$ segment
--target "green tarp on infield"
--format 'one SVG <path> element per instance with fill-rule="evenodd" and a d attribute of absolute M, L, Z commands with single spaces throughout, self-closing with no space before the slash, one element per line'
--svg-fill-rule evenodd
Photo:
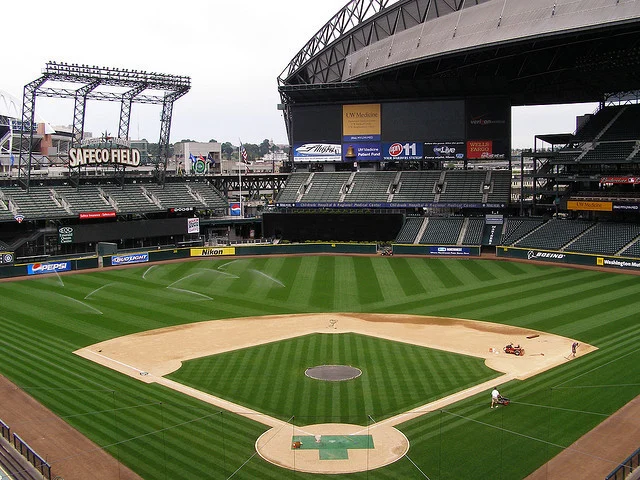
<path fill-rule="evenodd" d="M 294 442 L 301 442 L 299 450 L 319 450 L 319 460 L 339 460 L 348 459 L 348 449 L 374 449 L 373 439 L 371 435 L 321 435 L 320 442 L 316 442 L 315 436 L 292 436 L 292 450 Z"/>

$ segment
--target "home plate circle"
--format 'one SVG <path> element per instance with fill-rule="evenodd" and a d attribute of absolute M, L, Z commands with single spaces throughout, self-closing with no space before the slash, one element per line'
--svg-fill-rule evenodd
<path fill-rule="evenodd" d="M 263 459 L 283 468 L 308 473 L 335 474 L 352 473 L 376 469 L 392 463 L 403 457 L 409 449 L 409 441 L 403 433 L 393 427 L 381 423 L 368 426 L 345 424 L 322 424 L 302 426 L 287 424 L 272 428 L 260 436 L 255 444 L 256 450 Z"/>

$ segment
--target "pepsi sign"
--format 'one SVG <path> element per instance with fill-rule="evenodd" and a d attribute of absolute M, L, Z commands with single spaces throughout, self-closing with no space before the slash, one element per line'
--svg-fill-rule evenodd
<path fill-rule="evenodd" d="M 27 265 L 27 271 L 29 275 L 42 274 L 60 272 L 67 271 L 71 270 L 71 262 L 49 262 L 47 263 L 36 263 Z"/>
<path fill-rule="evenodd" d="M 393 143 L 384 143 L 382 148 L 383 154 L 383 159 L 386 161 L 409 161 L 422 160 L 423 156 L 423 147 L 421 142 L 395 142 Z"/>
<path fill-rule="evenodd" d="M 241 210 L 240 203 L 233 202 L 235 203 L 230 203 L 230 208 L 229 206 L 231 216 L 241 216 Z"/>

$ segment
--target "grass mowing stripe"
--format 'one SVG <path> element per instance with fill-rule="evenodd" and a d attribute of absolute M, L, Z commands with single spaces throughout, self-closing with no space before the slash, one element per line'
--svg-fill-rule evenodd
<path fill-rule="evenodd" d="M 328 311 L 333 311 L 333 299 L 335 295 L 335 257 L 320 257 L 314 272 L 309 299 L 309 305 L 318 308 Z"/>
<path fill-rule="evenodd" d="M 483 281 L 488 281 L 495 280 L 497 277 L 487 269 L 485 267 L 488 262 L 482 261 L 470 260 L 459 262 L 460 266 L 468 271 L 476 280 Z"/>
<path fill-rule="evenodd" d="M 391 267 L 396 280 L 402 289 L 402 291 L 406 297 L 423 293 L 426 292 L 413 270 L 408 259 L 404 258 L 392 258 L 387 260 Z"/>
<path fill-rule="evenodd" d="M 273 258 L 262 264 L 264 273 L 282 281 L 279 273 L 294 258 L 300 263 L 286 301 L 291 312 L 315 311 L 338 308 L 342 311 L 378 311 L 426 313 L 455 307 L 454 302 L 479 302 L 467 312 L 481 320 L 520 307 L 519 317 L 501 321 L 564 331 L 601 349 L 525 381 L 508 382 L 504 391 L 533 404 L 538 400 L 573 409 L 599 409 L 610 413 L 639 392 L 636 387 L 615 387 L 615 395 L 593 395 L 594 388 L 568 389 L 547 399 L 545 389 L 585 373 L 582 377 L 571 381 L 570 386 L 597 385 L 610 380 L 619 381 L 638 369 L 636 353 L 591 372 L 589 370 L 632 350 L 640 337 L 633 318 L 638 306 L 633 295 L 639 293 L 627 276 L 518 263 L 515 269 L 502 262 L 476 262 L 495 277 L 481 280 L 469 272 L 476 261 L 447 260 L 446 267 L 462 284 L 447 289 L 434 271 L 426 267 L 431 259 L 370 258 L 383 298 L 361 306 L 358 297 L 341 293 L 356 277 L 357 265 L 348 257 L 336 257 L 331 288 L 326 289 L 332 302 L 310 302 L 316 264 L 326 264 L 326 257 Z M 28 364 L 17 362 L 0 365 L 1 371 L 13 371 L 28 383 L 31 369 L 48 372 L 48 364 L 37 359 L 53 360 L 48 350 L 64 353 L 100 335 L 121 336 L 121 329 L 144 330 L 155 321 L 165 324 L 283 310 L 281 299 L 271 298 L 276 289 L 265 281 L 250 283 L 242 294 L 228 293 L 229 281 L 216 281 L 217 274 L 204 272 L 184 280 L 184 286 L 207 295 L 216 287 L 215 302 L 182 301 L 176 293 L 171 306 L 185 311 L 163 316 L 162 305 L 166 304 L 166 285 L 206 267 L 216 267 L 230 261 L 218 259 L 186 263 L 188 267 L 177 270 L 176 264 L 159 265 L 142 277 L 149 267 L 113 270 L 87 275 L 61 276 L 64 288 L 56 278 L 34 280 L 38 286 L 25 295 L 18 284 L 29 285 L 32 281 L 0 284 L 0 303 L 11 306 L 22 298 L 27 307 L 37 305 L 30 313 L 27 330 L 20 333 L 21 311 L 2 311 L 9 321 L 0 323 L 0 330 L 9 342 L 25 348 L 31 356 Z M 556 452 L 517 438 L 500 444 L 500 436 L 488 455 L 482 448 L 491 437 L 468 427 L 468 421 L 454 422 L 429 414 L 410 426 L 412 452 L 441 452 L 443 454 L 411 456 L 433 478 L 464 478 L 471 468 L 477 477 L 522 479 L 533 468 Z M 151 443 L 163 447 L 150 458 L 127 450 L 119 456 L 151 480 L 175 477 L 202 479 L 201 465 L 215 465 L 207 478 L 225 478 L 253 454 L 253 441 L 265 428 L 248 420 L 231 416 L 226 454 L 222 442 L 213 437 L 204 421 L 199 427 L 174 429 L 189 434 L 160 436 Z M 99 367 L 89 373 L 117 391 L 115 399 L 129 405 L 141 398 L 173 402 L 177 414 L 185 397 L 157 386 L 147 385 Z M 73 332 L 74 321 L 62 312 L 56 313 L 37 301 L 41 291 L 60 292 L 82 301 L 87 294 L 110 282 L 117 282 L 91 295 L 86 303 L 103 310 L 104 315 L 80 315 L 84 329 L 105 328 L 102 334 Z M 358 408 L 370 412 L 380 406 L 375 378 L 364 373 L 361 384 L 365 392 L 363 407 L 353 400 L 359 394 L 345 383 L 338 391 L 340 398 L 348 397 L 338 415 L 343 418 L 359 417 Z M 536 414 L 534 406 L 503 410 L 498 414 L 521 431 L 542 432 L 549 414 Z M 314 478 L 310 475 L 286 471 L 254 458 L 233 478 Z M 557 438 L 571 442 L 591 427 L 567 411 L 551 417 Z M 182 472 L 158 452 L 175 444 L 180 454 L 191 437 L 199 439 L 190 454 L 199 467 Z M 347 476 L 352 479 L 413 478 L 416 468 L 401 461 L 380 470 Z M 474 418 L 498 421 L 498 416 L 491 417 L 484 393 L 454 405 L 454 409 Z M 68 372 L 86 367 L 86 361 L 66 354 L 64 366 L 48 376 L 60 385 L 77 386 L 80 381 Z M 411 296 L 404 291 L 393 266 L 397 260 L 407 264 L 418 281 Z M 257 264 L 248 259 L 236 259 L 224 268 L 231 274 L 248 274 Z M 411 354 L 417 366 L 406 365 L 406 370 L 425 372 L 410 388 L 420 392 L 428 378 L 428 369 Z M 442 376 L 463 378 L 476 368 L 451 362 Z M 537 288 L 543 288 L 543 281 L 552 294 L 539 294 L 534 299 L 555 304 L 554 309 L 542 309 L 525 299 Z M 109 305 L 112 293 L 141 298 L 137 305 Z M 67 393 L 80 406 L 91 393 L 68 389 Z M 109 429 L 106 415 L 96 415 L 100 439 Z M 60 402 L 59 393 L 33 392 L 47 403 Z M 24 342 L 22 337 L 45 338 L 39 350 L 33 343 Z M 492 288 L 502 290 L 493 300 L 494 305 L 480 303 L 489 299 Z M 296 397 L 311 403 L 316 401 L 310 390 Z M 496 470 L 500 457 L 518 460 Z M 117 419 L 128 423 L 134 416 L 123 412 Z M 295 348 L 298 357 L 308 358 L 308 350 Z M 92 430 L 91 422 L 81 421 L 83 430 Z M 574 281 L 577 287 L 552 287 Z M 442 423 L 445 438 L 435 435 Z M 248 307 L 243 302 L 248 298 L 257 305 Z M 144 439 L 132 445 L 145 449 Z M 157 462 L 158 468 L 148 468 L 146 462 Z M 341 342 L 340 358 L 360 358 L 345 356 Z M 209 449 L 202 445 L 210 437 Z M 462 438 L 458 447 L 452 439 Z M 406 372 L 397 375 L 403 382 Z M 602 302 L 608 310 L 598 310 Z M 102 403 L 99 396 L 90 401 Z M 316 419 L 323 413 L 319 410 L 314 415 Z M 261 302 L 268 306 L 260 311 Z"/>
<path fill-rule="evenodd" d="M 524 278 L 515 279 L 502 279 L 497 282 L 490 282 L 479 287 L 467 288 L 452 293 L 446 292 L 431 292 L 417 300 L 412 299 L 403 301 L 398 301 L 391 305 L 382 306 L 376 310 L 382 313 L 405 312 L 417 309 L 423 309 L 427 303 L 429 306 L 438 305 L 444 303 L 458 301 L 463 298 L 468 299 L 478 295 L 482 295 L 500 288 L 507 294 L 515 294 L 524 289 L 532 282 L 543 281 L 547 279 L 558 278 L 577 275 L 581 271 L 570 269 L 558 272 L 544 272 L 542 275 Z"/>
<path fill-rule="evenodd" d="M 578 301 L 591 298 L 603 290 L 607 286 L 596 284 L 592 289 L 586 289 L 578 283 L 571 279 L 564 279 L 560 282 L 552 278 L 546 281 L 537 283 L 536 287 L 527 290 L 526 296 L 520 297 L 513 296 L 507 300 L 497 303 L 494 295 L 482 301 L 469 304 L 461 302 L 460 307 L 451 312 L 447 310 L 447 314 L 458 316 L 483 314 L 484 318 L 500 321 L 511 319 L 509 323 L 515 325 L 521 325 L 524 321 L 528 325 L 535 328 L 531 322 L 522 319 L 534 314 L 538 315 L 543 312 L 550 310 L 557 309 L 557 302 L 552 300 L 563 298 L 570 299 L 565 305 L 565 309 L 570 310 L 569 304 Z M 475 309 L 481 312 L 470 312 Z M 617 288 L 613 285 L 612 289 Z"/>
<path fill-rule="evenodd" d="M 294 257 L 295 262 L 287 262 L 285 258 L 277 258 L 278 262 L 275 266 L 276 268 L 275 277 L 280 279 L 280 280 L 285 286 L 285 288 L 272 288 L 267 294 L 266 298 L 276 302 L 285 302 L 289 299 L 292 288 L 296 280 L 297 275 L 300 270 L 302 257 Z"/>
<path fill-rule="evenodd" d="M 364 305 L 376 302 L 383 298 L 383 294 L 372 264 L 371 258 L 367 257 L 353 257 L 353 268 L 355 271 L 357 296 L 358 302 L 362 305 Z"/>

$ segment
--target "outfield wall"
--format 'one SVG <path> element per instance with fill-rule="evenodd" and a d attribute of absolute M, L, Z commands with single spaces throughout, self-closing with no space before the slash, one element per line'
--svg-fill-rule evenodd
<path fill-rule="evenodd" d="M 496 248 L 496 256 L 504 258 L 522 259 L 547 262 L 570 265 L 574 265 L 604 267 L 616 269 L 636 270 L 640 270 L 640 259 L 636 258 L 615 257 L 611 256 L 592 254 L 586 254 L 538 249 L 500 246 Z"/>
<path fill-rule="evenodd" d="M 424 255 L 451 256 L 480 256 L 481 251 L 481 247 L 477 246 L 433 245 L 407 244 L 393 244 L 393 254 Z"/>
<path fill-rule="evenodd" d="M 0 278 L 24 276 L 33 276 L 77 270 L 93 269 L 102 266 L 107 267 L 200 257 L 231 256 L 315 254 L 363 254 L 372 255 L 377 253 L 377 244 L 325 243 L 309 243 L 307 244 L 284 244 L 280 245 L 260 244 L 233 246 L 171 248 L 122 254 L 107 255 L 103 257 L 96 256 L 72 259 L 59 259 L 42 262 L 0 266 Z M 523 259 L 557 264 L 605 267 L 613 269 L 640 270 L 640 259 L 589 254 L 582 254 L 558 251 L 501 246 L 496 248 L 496 256 L 502 258 Z M 471 257 L 480 256 L 481 248 L 477 246 L 453 246 L 393 244 L 393 254 L 406 255 L 424 255 L 452 257 L 466 256 Z"/>

